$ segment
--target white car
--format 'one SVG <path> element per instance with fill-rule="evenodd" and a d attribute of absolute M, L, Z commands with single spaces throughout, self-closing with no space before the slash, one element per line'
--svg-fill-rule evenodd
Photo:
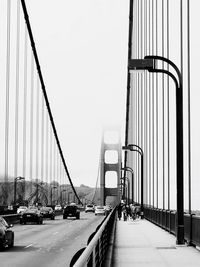
<path fill-rule="evenodd" d="M 59 211 L 63 209 L 62 208 L 61 205 L 56 205 L 54 210 L 57 211 L 55 210 Z"/>
<path fill-rule="evenodd" d="M 85 210 L 86 214 L 88 212 L 94 212 L 95 210 L 95 208 L 93 204 L 89 204 L 87 205 L 86 206 Z"/>
<path fill-rule="evenodd" d="M 95 209 L 95 215 L 105 215 L 105 208 L 102 206 L 96 206 Z"/>
<path fill-rule="evenodd" d="M 17 214 L 19 214 L 24 212 L 28 209 L 27 208 L 26 206 L 19 206 L 19 208 L 17 210 Z"/>

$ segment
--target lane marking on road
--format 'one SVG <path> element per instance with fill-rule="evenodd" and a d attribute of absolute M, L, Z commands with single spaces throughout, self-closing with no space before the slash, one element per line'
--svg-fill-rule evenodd
<path fill-rule="evenodd" d="M 28 248 L 32 246 L 34 244 L 30 244 L 25 247 L 26 248 Z"/>

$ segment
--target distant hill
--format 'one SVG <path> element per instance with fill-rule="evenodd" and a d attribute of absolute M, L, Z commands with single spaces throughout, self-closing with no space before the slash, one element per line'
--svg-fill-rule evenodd
<path fill-rule="evenodd" d="M 32 204 L 37 202 L 37 201 L 44 205 L 51 204 L 57 204 L 63 202 L 63 204 L 68 202 L 73 202 L 75 201 L 73 192 L 69 184 L 60 184 L 54 180 L 50 184 L 40 181 L 31 181 L 22 180 L 17 182 L 16 195 L 16 204 Z M 95 188 L 93 188 L 83 184 L 78 187 L 74 187 L 79 197 L 83 204 L 92 203 L 98 204 L 100 201 L 100 191 L 98 188 L 95 193 Z M 14 200 L 14 179 L 9 179 L 7 183 L 1 180 L 0 181 L 0 205 L 12 205 Z"/>

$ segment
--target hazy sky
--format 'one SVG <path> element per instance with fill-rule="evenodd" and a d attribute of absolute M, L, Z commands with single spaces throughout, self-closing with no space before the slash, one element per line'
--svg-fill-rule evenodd
<path fill-rule="evenodd" d="M 75 0 L 71 1 L 67 0 L 60 0 L 56 1 L 50 0 L 26 0 L 27 6 L 38 53 L 47 91 L 59 136 L 66 161 L 72 180 L 75 185 L 86 184 L 86 185 L 95 186 L 97 175 L 99 159 L 102 130 L 103 125 L 117 125 L 121 127 L 122 135 L 122 140 L 124 142 L 126 90 L 127 60 L 128 48 L 128 11 L 129 1 L 113 0 Z"/>

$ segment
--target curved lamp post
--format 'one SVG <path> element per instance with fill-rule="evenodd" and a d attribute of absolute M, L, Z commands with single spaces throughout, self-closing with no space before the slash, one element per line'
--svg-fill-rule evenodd
<path fill-rule="evenodd" d="M 126 188 L 126 180 L 127 182 L 127 193 L 124 195 L 126 195 L 127 203 L 129 206 L 130 192 L 130 182 L 128 177 L 123 177 L 123 181 L 125 181 L 124 187 Z"/>
<path fill-rule="evenodd" d="M 16 200 L 17 186 L 17 181 L 21 180 L 25 180 L 25 178 L 20 176 L 19 176 L 15 178 L 14 181 L 14 205 L 16 205 Z"/>
<path fill-rule="evenodd" d="M 68 190 L 65 189 L 61 190 L 60 194 L 61 204 L 62 205 L 63 204 L 63 200 L 62 193 L 67 191 Z"/>
<path fill-rule="evenodd" d="M 68 205 L 70 201 L 70 195 L 72 194 L 71 190 L 69 193 L 68 191 Z"/>
<path fill-rule="evenodd" d="M 44 182 L 39 182 L 37 181 L 35 185 L 36 187 L 36 200 L 35 201 L 38 205 L 39 200 L 38 202 L 39 198 L 38 200 L 38 195 L 39 187 L 43 187 L 41 186 L 45 184 Z"/>
<path fill-rule="evenodd" d="M 51 207 L 53 204 L 53 189 L 56 189 L 57 187 L 58 186 L 55 186 L 51 187 Z"/>
<path fill-rule="evenodd" d="M 176 179 L 177 189 L 177 200 L 176 235 L 177 240 L 176 241 L 177 244 L 184 244 L 184 207 L 183 174 L 183 97 L 182 80 L 182 76 L 180 71 L 178 68 L 173 62 L 166 58 L 158 56 L 145 56 L 145 59 L 129 59 L 129 70 L 147 70 L 153 73 L 160 73 L 165 74 L 171 77 L 175 84 L 176 88 L 176 155 L 177 169 L 176 167 L 177 175 Z M 167 70 L 158 68 L 156 64 L 159 60 L 166 63 L 172 67 L 175 71 L 178 78 L 178 80 L 174 74 Z"/>
<path fill-rule="evenodd" d="M 129 171 L 131 173 L 132 181 L 132 204 L 134 201 L 134 196 L 133 198 L 134 194 L 134 172 L 132 168 L 130 167 L 123 167 L 125 168 L 121 168 L 121 170 Z"/>
<path fill-rule="evenodd" d="M 143 179 L 144 181 L 143 176 L 143 152 L 142 148 L 137 145 L 134 144 L 130 144 L 126 146 L 121 147 L 123 148 L 121 149 L 128 151 L 126 150 L 133 151 L 134 151 L 139 153 L 141 157 L 141 219 L 145 218 L 144 217 L 144 212 L 143 197 Z"/>

